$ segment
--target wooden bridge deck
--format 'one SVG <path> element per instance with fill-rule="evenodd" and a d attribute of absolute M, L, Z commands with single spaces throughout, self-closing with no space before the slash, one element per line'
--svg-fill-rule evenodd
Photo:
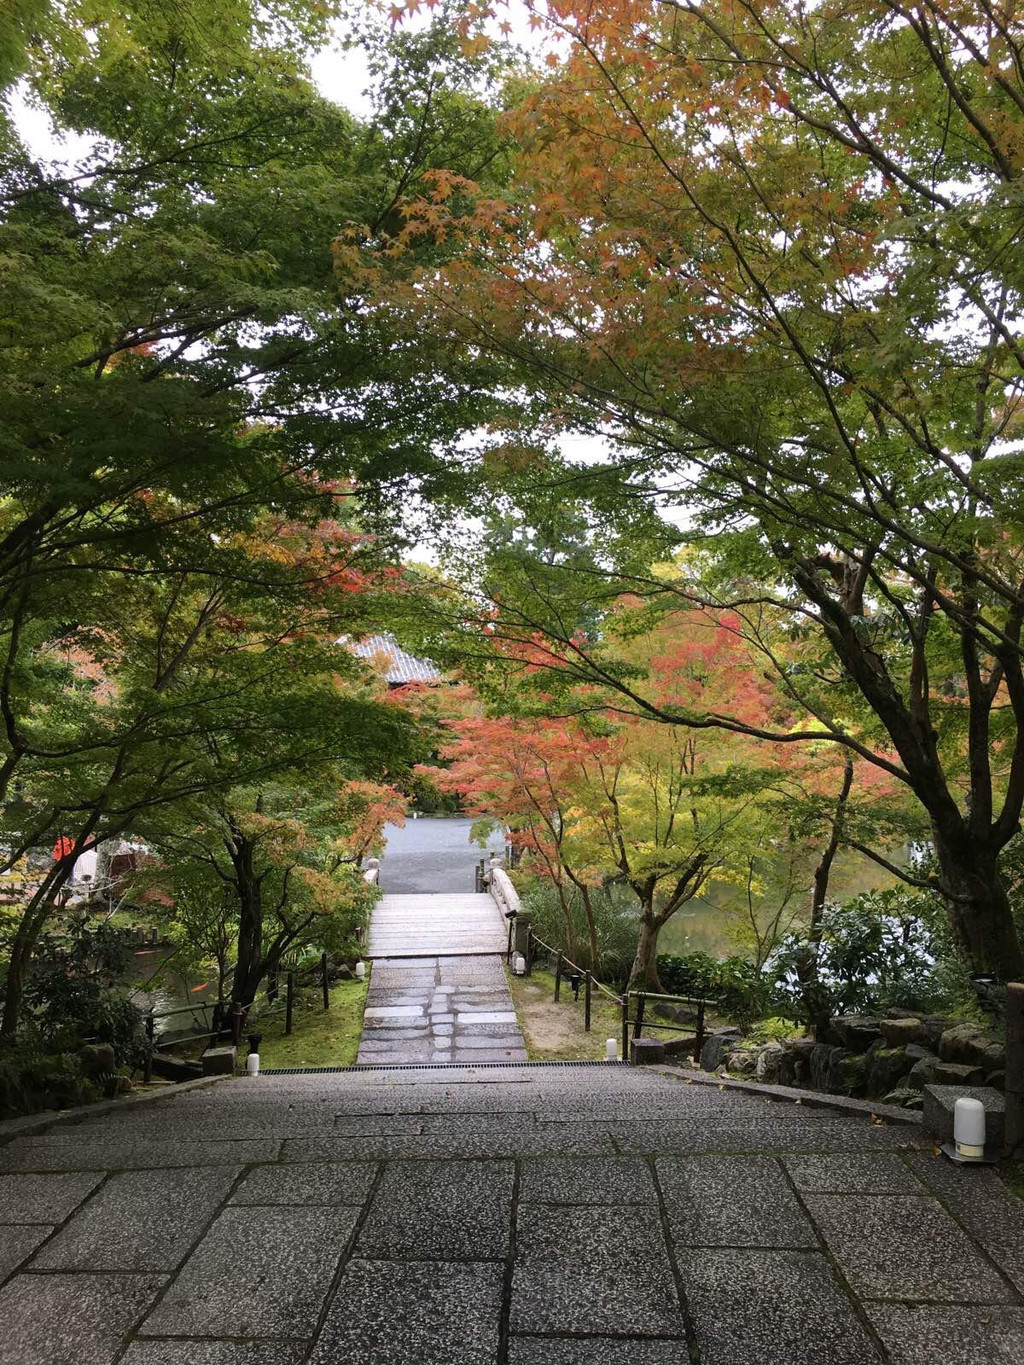
<path fill-rule="evenodd" d="M 505 922 L 493 899 L 487 894 L 401 894 L 385 895 L 373 910 L 365 955 L 370 958 L 460 956 L 497 954 L 506 951 L 507 935 Z"/>

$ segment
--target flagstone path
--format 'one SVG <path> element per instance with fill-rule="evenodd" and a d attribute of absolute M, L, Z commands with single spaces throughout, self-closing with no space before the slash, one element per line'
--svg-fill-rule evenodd
<path fill-rule="evenodd" d="M 368 954 L 373 960 L 358 1061 L 362 1064 L 407 1064 L 526 1061 L 527 1056 L 501 960 L 507 943 L 505 922 L 490 895 L 423 894 L 384 896 L 374 909 L 368 939 Z"/>
<path fill-rule="evenodd" d="M 668 1071 L 597 1064 L 587 1067 L 458 1067 L 230 1079 L 150 1104 L 133 1105 L 34 1137 L 0 1138 L 0 1365 L 600 1365 L 1018 1365 L 1024 1358 L 1024 1209 L 989 1168 L 959 1169 L 917 1146 L 918 1131 L 702 1085 Z"/>

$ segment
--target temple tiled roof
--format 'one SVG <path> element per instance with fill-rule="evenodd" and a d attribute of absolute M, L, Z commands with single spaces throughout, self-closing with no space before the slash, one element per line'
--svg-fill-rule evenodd
<path fill-rule="evenodd" d="M 377 658 L 388 661 L 384 677 L 388 684 L 393 686 L 411 682 L 432 682 L 441 680 L 441 672 L 432 662 L 415 656 L 402 649 L 390 633 L 379 633 L 347 646 L 358 656 L 367 659 Z"/>

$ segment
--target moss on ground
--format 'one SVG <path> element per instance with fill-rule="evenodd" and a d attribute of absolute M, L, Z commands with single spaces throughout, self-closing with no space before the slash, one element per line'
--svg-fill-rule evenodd
<path fill-rule="evenodd" d="M 314 1007 L 310 1009 L 305 1003 L 295 1002 L 292 1036 L 285 1036 L 283 1014 L 268 1020 L 265 1025 L 254 1025 L 263 1035 L 260 1050 L 261 1068 L 343 1066 L 355 1063 L 360 1041 L 370 972 L 365 981 L 341 981 L 330 990 L 330 1008 L 324 1012 L 319 994 L 309 997 Z"/>

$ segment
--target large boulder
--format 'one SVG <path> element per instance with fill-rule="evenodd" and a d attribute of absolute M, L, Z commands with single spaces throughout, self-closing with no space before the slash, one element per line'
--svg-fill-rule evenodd
<path fill-rule="evenodd" d="M 934 1069 L 934 1080 L 936 1084 L 949 1086 L 978 1087 L 983 1085 L 985 1077 L 983 1068 L 964 1063 L 947 1062 L 939 1060 Z"/>
<path fill-rule="evenodd" d="M 786 1055 L 786 1050 L 780 1042 L 773 1040 L 762 1046 L 756 1055 L 755 1073 L 758 1081 L 768 1084 L 780 1083 L 780 1071 Z"/>
<path fill-rule="evenodd" d="M 731 1075 L 740 1076 L 750 1076 L 755 1073 L 757 1063 L 756 1054 L 752 1051 L 744 1049 L 734 1049 L 726 1055 L 726 1068 Z"/>
<path fill-rule="evenodd" d="M 812 1088 L 825 1091 L 828 1087 L 828 1076 L 832 1055 L 843 1050 L 830 1044 L 820 1043 L 815 1045 L 811 1053 L 808 1068 L 810 1084 Z"/>
<path fill-rule="evenodd" d="M 937 1050 L 941 1060 L 958 1063 L 970 1063 L 978 1061 L 978 1053 L 988 1046 L 990 1040 L 985 1036 L 981 1027 L 976 1023 L 960 1021 L 943 1031 L 939 1040 Z"/>
<path fill-rule="evenodd" d="M 921 1020 L 925 1030 L 925 1041 L 934 1051 L 938 1050 L 939 1040 L 944 1032 L 964 1021 L 940 1015 L 926 1015 Z"/>
<path fill-rule="evenodd" d="M 936 1070 L 941 1064 L 934 1054 L 926 1053 L 926 1055 L 916 1060 L 906 1077 L 906 1083 L 916 1089 L 923 1090 L 925 1086 L 936 1082 Z"/>
<path fill-rule="evenodd" d="M 907 1075 L 913 1064 L 904 1047 L 874 1048 L 868 1055 L 866 1077 L 866 1087 L 869 1095 L 880 1096 L 887 1094 L 891 1090 Z"/>
<path fill-rule="evenodd" d="M 931 1057 L 936 1057 L 934 1051 L 922 1043 L 908 1043 L 905 1049 L 908 1058 L 915 1062 L 919 1060 Z"/>
<path fill-rule="evenodd" d="M 861 1094 L 865 1092 L 868 1060 L 865 1054 L 836 1048 L 829 1060 L 827 1078 L 827 1088 L 830 1093 L 850 1095 Z"/>
<path fill-rule="evenodd" d="M 703 1044 L 700 1059 L 700 1065 L 705 1071 L 714 1072 L 724 1063 L 727 1053 L 734 1048 L 740 1037 L 740 1031 L 737 1027 L 718 1030 L 707 1037 Z"/>
<path fill-rule="evenodd" d="M 831 1028 L 839 1038 L 841 1045 L 845 1050 L 853 1052 L 865 1052 L 881 1035 L 881 1020 L 873 1016 L 857 1015 L 847 1015 L 834 1017 L 831 1022 Z"/>
<path fill-rule="evenodd" d="M 882 1036 L 888 1046 L 893 1048 L 904 1047 L 912 1043 L 920 1043 L 926 1036 L 925 1028 L 920 1018 L 914 1017 L 884 1018 L 880 1024 Z"/>
<path fill-rule="evenodd" d="M 111 1045 L 104 1043 L 99 1044 L 86 1044 L 79 1051 L 79 1058 L 83 1072 L 88 1078 L 95 1080 L 113 1073 L 116 1065 L 115 1053 Z"/>

